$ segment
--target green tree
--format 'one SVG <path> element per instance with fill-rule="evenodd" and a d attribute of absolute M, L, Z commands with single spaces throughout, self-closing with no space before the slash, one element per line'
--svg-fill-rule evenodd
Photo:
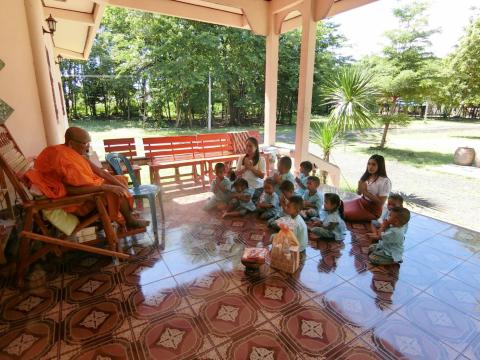
<path fill-rule="evenodd" d="M 393 12 L 399 23 L 398 28 L 386 32 L 385 35 L 389 43 L 383 50 L 383 56 L 376 56 L 365 59 L 363 63 L 375 74 L 375 84 L 381 94 L 380 100 L 382 108 L 381 115 L 389 115 L 379 121 L 384 125 L 381 141 L 378 147 L 385 148 L 388 130 L 392 124 L 403 125 L 407 124 L 403 116 L 393 116 L 399 113 L 399 101 L 422 103 L 425 97 L 423 93 L 421 84 L 431 75 L 425 69 L 428 63 L 433 57 L 429 50 L 430 44 L 430 37 L 439 30 L 428 28 L 428 21 L 427 14 L 428 6 L 425 1 L 415 1 L 396 8 Z"/>
<path fill-rule="evenodd" d="M 455 94 L 457 102 L 473 108 L 472 117 L 475 117 L 480 105 L 480 16 L 470 23 L 466 29 L 465 34 L 460 41 L 458 47 L 447 59 L 452 80 L 449 87 L 450 92 Z"/>

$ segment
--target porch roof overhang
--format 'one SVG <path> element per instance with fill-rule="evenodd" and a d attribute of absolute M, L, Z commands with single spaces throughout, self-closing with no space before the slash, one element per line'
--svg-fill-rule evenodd
<path fill-rule="evenodd" d="M 56 56 L 60 55 L 64 58 L 86 60 L 89 55 L 106 6 L 110 5 L 182 18 L 214 24 L 250 30 L 255 34 L 267 36 L 271 28 L 272 20 L 275 33 L 283 33 L 302 26 L 302 17 L 298 9 L 304 0 L 157 0 L 42 0 L 45 18 L 51 15 L 58 21 L 57 30 L 53 37 Z M 377 0 L 334 0 L 332 6 L 323 6 L 329 0 L 316 0 L 313 13 L 313 20 L 318 21 L 372 2 Z"/>

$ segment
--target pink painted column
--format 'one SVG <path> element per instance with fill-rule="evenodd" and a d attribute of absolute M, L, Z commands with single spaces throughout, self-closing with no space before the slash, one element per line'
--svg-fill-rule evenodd
<path fill-rule="evenodd" d="M 313 7 L 314 5 L 312 0 L 304 0 L 302 8 L 302 25 L 301 48 L 298 96 L 295 147 L 295 163 L 297 164 L 302 160 L 307 158 L 308 151 L 312 95 L 314 68 L 316 37 L 316 23 L 313 17 Z"/>
<path fill-rule="evenodd" d="M 264 122 L 264 128 L 265 132 L 264 139 L 264 144 L 269 145 L 274 145 L 276 140 L 276 123 L 277 101 L 278 64 L 279 38 L 279 34 L 276 34 L 273 28 L 273 19 L 270 28 L 269 33 L 266 38 L 266 59 L 265 82 L 265 99 Z"/>

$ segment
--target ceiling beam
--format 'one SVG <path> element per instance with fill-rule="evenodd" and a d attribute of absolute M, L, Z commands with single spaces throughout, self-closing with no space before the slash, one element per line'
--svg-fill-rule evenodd
<path fill-rule="evenodd" d="M 68 21 L 80 23 L 91 26 L 94 25 L 94 19 L 93 14 L 86 13 L 68 10 L 56 8 L 48 7 L 44 7 L 44 16 L 47 17 L 51 14 L 53 18 Z"/>
<path fill-rule="evenodd" d="M 56 47 L 54 49 L 55 53 L 55 57 L 58 57 L 56 56 L 60 55 L 64 58 L 78 60 L 85 60 L 83 53 L 77 52 L 67 49 Z"/>
<path fill-rule="evenodd" d="M 378 0 L 340 0 L 342 1 L 338 1 L 334 2 L 329 11 L 326 17 L 331 17 L 338 14 L 369 4 Z"/>
<path fill-rule="evenodd" d="M 94 25 L 89 27 L 86 42 L 84 47 L 83 56 L 85 60 L 89 57 L 97 31 L 100 25 L 104 11 L 106 7 L 106 4 L 101 4 L 95 3 L 93 13 Z"/>
<path fill-rule="evenodd" d="M 220 25 L 228 26 L 238 28 L 244 28 L 244 22 L 243 15 L 227 12 L 220 10 L 169 0 L 110 0 L 108 4 L 115 6 L 162 14 L 163 15 L 171 16 Z"/>

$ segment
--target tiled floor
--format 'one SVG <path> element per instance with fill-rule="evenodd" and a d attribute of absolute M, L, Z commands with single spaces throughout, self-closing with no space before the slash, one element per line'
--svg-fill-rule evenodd
<path fill-rule="evenodd" d="M 63 259 L 49 259 L 36 265 L 29 276 L 30 290 L 19 291 L 7 277 L 0 278 L 0 359 L 147 359 L 242 359 L 257 360 L 304 359 L 480 359 L 480 234 L 417 215 L 412 218 L 407 236 L 405 258 L 402 266 L 372 267 L 367 260 L 368 241 L 365 224 L 350 224 L 351 231 L 344 243 L 311 242 L 306 259 L 299 271 L 291 276 L 266 268 L 256 277 L 245 276 L 240 260 L 244 247 L 269 239 L 269 232 L 264 223 L 250 217 L 225 220 L 201 210 L 205 193 L 174 199 L 166 204 L 165 250 L 161 251 L 151 246 L 152 240 L 148 234 L 129 244 L 131 252 L 137 254 L 135 260 L 115 266 L 109 258 L 80 254 L 70 254 Z"/>

